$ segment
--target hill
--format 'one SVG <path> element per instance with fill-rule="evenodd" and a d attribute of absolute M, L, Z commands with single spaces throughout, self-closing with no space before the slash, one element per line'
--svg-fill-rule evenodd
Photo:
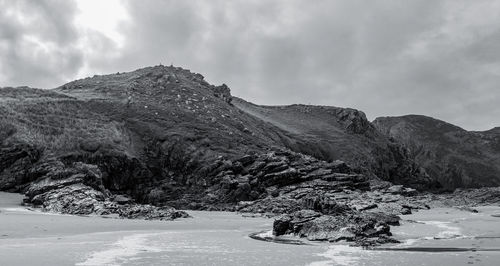
<path fill-rule="evenodd" d="M 443 183 L 447 188 L 488 185 L 490 169 L 496 171 L 498 148 L 498 129 L 485 132 L 468 132 L 440 121 L 428 120 L 394 123 L 395 119 L 379 119 L 370 124 L 363 112 L 356 109 L 309 105 L 267 106 L 256 105 L 232 96 L 227 85 L 214 86 L 205 81 L 202 75 L 182 68 L 160 65 L 123 73 L 96 76 L 73 81 L 51 90 L 24 87 L 0 89 L 0 190 L 25 193 L 25 204 L 60 213 L 114 215 L 127 218 L 168 219 L 186 217 L 187 213 L 173 209 L 230 210 L 291 215 L 275 220 L 274 231 L 276 235 L 294 231 L 305 221 L 316 229 L 303 234 L 311 239 L 336 241 L 344 238 L 365 246 L 391 242 L 389 225 L 399 224 L 397 214 L 408 214 L 414 209 L 429 208 L 428 202 L 437 201 L 435 196 L 416 192 L 440 189 Z M 498 197 L 498 190 L 472 193 L 466 192 L 454 196 L 437 198 L 439 202 L 474 202 L 473 198 L 494 202 Z M 460 170 L 466 163 L 474 164 L 475 173 Z M 468 173 L 457 182 L 455 173 Z M 449 162 L 447 168 L 439 168 L 443 161 Z M 470 141 L 466 150 L 460 143 Z M 338 231 L 350 224 L 348 232 Z"/>
<path fill-rule="evenodd" d="M 326 161 L 340 160 L 344 161 L 357 171 L 371 177 L 375 177 L 395 183 L 422 189 L 433 189 L 439 186 L 431 181 L 423 170 L 410 159 L 405 148 L 379 132 L 367 119 L 364 113 L 356 109 L 325 106 L 296 105 L 282 106 L 259 106 L 234 97 L 233 104 L 241 110 L 266 122 L 275 126 L 284 132 L 281 141 L 285 147 L 299 153 L 307 154 Z"/>
<path fill-rule="evenodd" d="M 200 74 L 174 67 L 156 66 L 125 73 L 97 76 L 74 81 L 52 90 L 43 90 L 24 87 L 1 89 L 2 130 L 0 134 L 6 162 L 2 166 L 1 190 L 22 191 L 34 181 L 46 176 L 46 172 L 37 173 L 36 166 L 45 164 L 69 166 L 77 162 L 97 166 L 102 175 L 103 187 L 115 194 L 129 195 L 140 202 L 194 207 L 206 204 L 234 203 L 240 200 L 253 200 L 267 195 L 267 188 L 278 183 L 292 183 L 319 167 L 312 168 L 307 165 L 338 165 L 337 160 L 344 160 L 349 165 L 344 172 L 362 173 L 371 178 L 378 178 L 420 187 L 429 186 L 428 180 L 420 177 L 418 170 L 399 147 L 377 132 L 361 111 L 350 109 L 299 105 L 284 107 L 269 107 L 257 106 L 232 97 L 226 85 L 216 86 L 208 84 Z M 270 181 L 258 176 L 284 171 L 282 180 Z M 304 169 L 292 167 L 297 164 Z"/>
<path fill-rule="evenodd" d="M 409 149 L 411 158 L 425 169 L 430 176 L 448 189 L 463 188 L 473 188 L 489 186 L 500 186 L 500 131 L 496 128 L 484 132 L 474 131 L 467 131 L 454 125 L 429 117 L 417 115 L 409 115 L 398 117 L 383 117 L 375 119 L 373 123 L 379 131 L 403 144 Z"/>

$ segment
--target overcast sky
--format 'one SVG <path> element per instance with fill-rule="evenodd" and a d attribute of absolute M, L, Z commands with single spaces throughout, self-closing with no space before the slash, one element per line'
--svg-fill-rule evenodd
<path fill-rule="evenodd" d="M 221 1 L 214 0 L 192 1 L 139 0 L 135 1 L 91 0 L 70 1 L 44 0 L 22 1 L 0 0 L 0 86 L 14 86 L 25 85 L 44 88 L 52 88 L 74 79 L 93 75 L 132 70 L 161 63 L 184 67 L 203 74 L 209 82 L 216 84 L 227 83 L 235 95 L 259 104 L 281 104 L 302 103 L 350 107 L 363 110 L 369 118 L 408 114 L 422 114 L 439 118 L 471 130 L 484 130 L 500 125 L 500 1 L 464 0 L 392 1 L 356 0 L 334 1 L 311 0 Z"/>

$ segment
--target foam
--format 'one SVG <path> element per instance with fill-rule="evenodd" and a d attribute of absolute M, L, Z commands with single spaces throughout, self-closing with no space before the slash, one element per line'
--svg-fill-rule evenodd
<path fill-rule="evenodd" d="M 93 266 L 102 265 L 117 266 L 121 265 L 120 261 L 130 261 L 136 259 L 133 257 L 141 253 L 158 252 L 163 251 L 159 247 L 151 246 L 146 244 L 149 237 L 156 236 L 157 234 L 150 233 L 148 234 L 135 234 L 130 236 L 126 236 L 111 245 L 109 249 L 92 253 L 84 262 L 78 263 L 75 265 L 82 266 Z"/>
<path fill-rule="evenodd" d="M 460 228 L 456 226 L 452 226 L 451 227 L 450 222 L 438 221 L 425 221 L 424 223 L 426 224 L 435 226 L 444 230 L 440 232 L 435 236 L 433 237 L 428 237 L 425 239 L 449 239 L 463 237 L 465 236 L 462 233 Z"/>
<path fill-rule="evenodd" d="M 314 262 L 308 265 L 313 266 L 336 265 L 346 266 L 355 265 L 359 265 L 360 260 L 361 256 L 365 256 L 372 251 L 364 250 L 358 247 L 354 247 L 346 245 L 331 245 L 325 253 L 317 254 L 320 256 L 328 258 L 329 260 Z"/>
<path fill-rule="evenodd" d="M 38 209 L 27 208 L 23 207 L 10 207 L 6 208 L 2 208 L 1 210 L 8 212 L 30 214 L 49 215 L 62 216 L 66 216 L 69 214 L 62 214 L 50 212 L 45 212 Z"/>

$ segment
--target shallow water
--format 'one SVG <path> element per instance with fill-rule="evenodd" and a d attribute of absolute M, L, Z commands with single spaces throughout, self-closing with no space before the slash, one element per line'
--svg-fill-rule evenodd
<path fill-rule="evenodd" d="M 395 237 L 401 240 L 402 244 L 387 246 L 369 250 L 337 244 L 305 242 L 308 245 L 294 245 L 254 240 L 249 235 L 256 232 L 264 232 L 261 237 L 268 237 L 272 222 L 271 218 L 245 218 L 233 213 L 219 212 L 190 212 L 193 218 L 182 219 L 171 222 L 112 219 L 63 215 L 45 215 L 24 209 L 16 204 L 19 199 L 10 194 L 0 193 L 0 265 L 442 265 L 500 265 L 500 219 L 493 216 L 500 213 L 500 207 L 481 207 L 479 213 L 473 213 L 451 209 L 435 209 L 405 216 L 402 226 L 392 228 Z"/>
<path fill-rule="evenodd" d="M 500 265 L 500 219 L 493 216 L 500 211 L 500 207 L 478 207 L 479 213 L 472 213 L 450 208 L 439 208 L 415 213 L 411 215 L 403 216 L 402 226 L 392 228 L 393 235 L 402 242 L 401 244 L 379 247 L 368 250 L 351 247 L 333 245 L 322 255 L 327 259 L 310 265 L 438 265 L 442 266 L 453 265 L 486 265 L 491 266 Z"/>

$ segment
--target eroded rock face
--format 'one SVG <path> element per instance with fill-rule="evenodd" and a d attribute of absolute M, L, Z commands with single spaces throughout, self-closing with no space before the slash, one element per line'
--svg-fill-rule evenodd
<path fill-rule="evenodd" d="M 98 166 L 81 162 L 74 162 L 69 164 L 65 164 L 56 158 L 45 158 L 39 162 L 35 162 L 30 166 L 26 166 L 26 175 L 36 180 L 26 184 L 22 191 L 26 194 L 25 204 L 27 204 L 42 208 L 45 211 L 67 214 L 84 215 L 116 215 L 123 218 L 131 218 L 165 220 L 188 217 L 188 214 L 182 211 L 178 211 L 170 207 L 159 207 L 134 203 L 131 199 L 120 195 L 114 196 L 105 186 L 103 179 L 103 174 Z"/>
<path fill-rule="evenodd" d="M 374 130 L 373 126 L 367 119 L 365 114 L 361 111 L 353 109 L 347 109 L 339 108 L 336 114 L 340 121 L 348 132 L 356 134 L 365 134 L 372 135 Z"/>
<path fill-rule="evenodd" d="M 347 187 L 361 189 L 359 190 L 368 189 L 369 185 L 364 176 L 350 172 L 352 171 L 345 163 L 338 161 L 328 163 L 305 155 L 288 151 L 276 151 L 267 153 L 255 154 L 251 156 L 245 156 L 235 160 L 220 160 L 207 167 L 209 169 L 214 169 L 207 174 L 207 193 L 212 199 L 207 197 L 200 200 L 206 203 L 217 202 L 237 203 L 239 201 L 254 201 L 276 193 L 283 188 L 309 182 L 314 182 L 330 188 L 340 190 Z"/>
<path fill-rule="evenodd" d="M 29 182 L 35 179 L 28 171 L 33 163 L 39 159 L 41 155 L 41 151 L 28 145 L 20 144 L 15 145 L 3 146 L 0 149 L 0 190 L 15 191 L 28 182 Z"/>
<path fill-rule="evenodd" d="M 75 183 L 77 184 L 65 185 L 59 188 L 48 190 L 45 192 L 26 199 L 26 203 L 32 204 L 36 207 L 41 207 L 44 211 L 67 214 L 84 215 L 117 215 L 122 218 L 156 220 L 172 220 L 178 218 L 185 218 L 190 216 L 185 212 L 176 210 L 170 207 L 158 207 L 150 205 L 132 204 L 125 204 L 113 201 L 105 194 L 81 183 Z"/>

